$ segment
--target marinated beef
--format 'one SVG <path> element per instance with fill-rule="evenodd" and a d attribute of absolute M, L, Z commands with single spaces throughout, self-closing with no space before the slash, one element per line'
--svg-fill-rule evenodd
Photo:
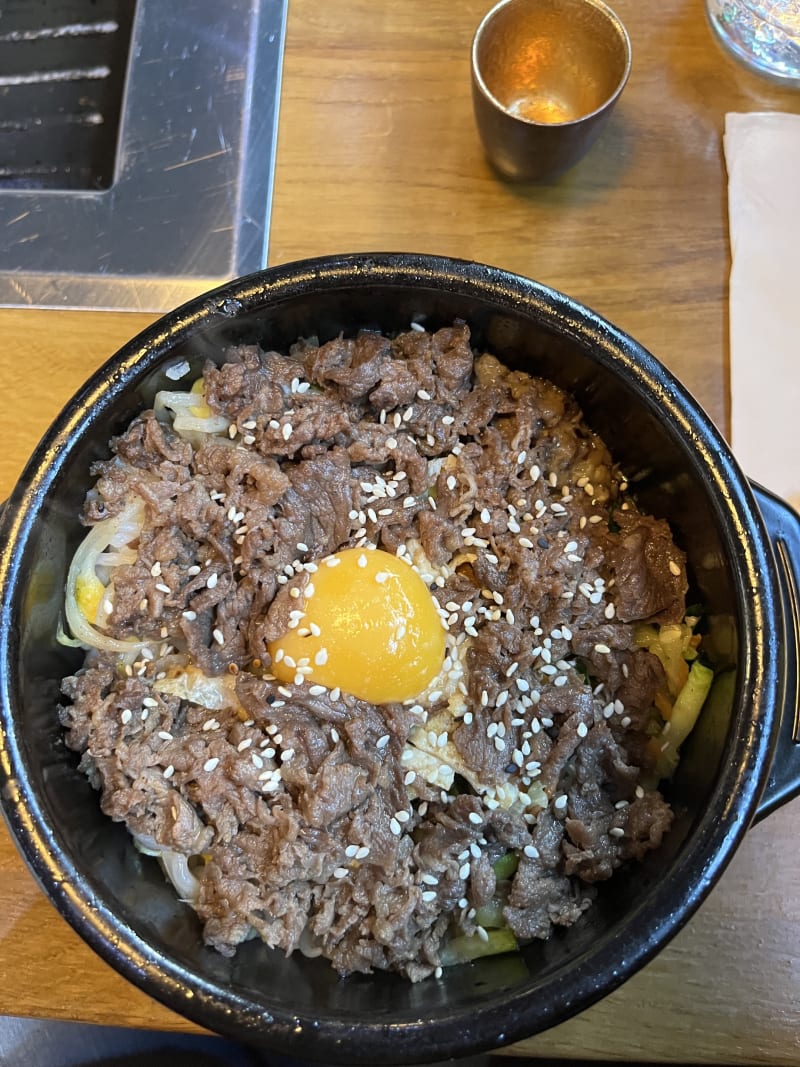
<path fill-rule="evenodd" d="M 145 505 L 133 556 L 114 563 L 101 632 L 120 640 L 139 639 L 130 655 L 91 650 L 79 671 L 63 683 L 62 723 L 109 816 L 125 823 L 147 851 L 184 858 L 206 941 L 227 955 L 255 932 L 270 946 L 325 955 L 341 973 L 395 968 L 416 981 L 438 971 L 442 943 L 455 934 L 484 936 L 475 916 L 500 890 L 493 865 L 509 851 L 519 856 L 518 868 L 502 891 L 504 920 L 520 940 L 548 937 L 554 925 L 573 924 L 591 903 L 592 885 L 659 845 L 671 822 L 672 810 L 648 780 L 647 739 L 663 672 L 657 658 L 634 644 L 632 622 L 679 622 L 685 612 L 686 566 L 666 523 L 638 512 L 604 444 L 588 429 L 574 400 L 553 384 L 504 367 L 491 354 L 472 354 L 468 326 L 459 323 L 431 334 L 418 327 L 392 338 L 368 331 L 326 342 L 300 341 L 288 355 L 241 346 L 203 369 L 204 402 L 223 430 L 177 432 L 170 418 L 145 411 L 112 445 L 112 457 L 96 465 L 83 519 L 89 526 L 117 515 L 135 497 Z M 355 545 L 403 554 L 426 579 L 449 633 L 443 677 L 412 701 L 377 706 L 303 679 L 281 684 L 270 672 L 268 645 L 285 631 L 321 556 Z"/>

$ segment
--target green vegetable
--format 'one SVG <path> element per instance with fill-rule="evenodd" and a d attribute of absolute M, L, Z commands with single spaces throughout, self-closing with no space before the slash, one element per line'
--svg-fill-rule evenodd
<path fill-rule="evenodd" d="M 471 961 L 484 956 L 497 955 L 518 950 L 518 945 L 515 936 L 509 928 L 487 930 L 488 940 L 485 940 L 477 934 L 457 937 L 446 943 L 441 950 L 440 959 L 442 966 L 450 966 Z"/>
<path fill-rule="evenodd" d="M 656 770 L 660 777 L 665 778 L 671 777 L 677 765 L 678 759 L 678 749 L 694 727 L 713 683 L 714 671 L 696 659 L 692 664 L 686 682 L 675 699 L 671 716 L 658 737 L 652 743 L 657 750 Z"/>
<path fill-rule="evenodd" d="M 501 881 L 509 879 L 516 872 L 518 865 L 518 856 L 513 852 L 508 852 L 495 862 L 493 869 L 497 880 Z"/>
<path fill-rule="evenodd" d="M 475 917 L 475 923 L 489 930 L 505 928 L 507 924 L 503 915 L 504 901 L 496 898 L 487 904 L 477 909 Z"/>

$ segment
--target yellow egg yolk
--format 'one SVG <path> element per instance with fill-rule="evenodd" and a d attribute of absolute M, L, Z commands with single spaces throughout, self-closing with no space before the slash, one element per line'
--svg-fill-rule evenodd
<path fill-rule="evenodd" d="M 75 597 L 79 609 L 88 622 L 95 624 L 101 601 L 106 590 L 105 586 L 94 573 L 85 572 L 78 574 L 75 585 Z"/>
<path fill-rule="evenodd" d="M 320 561 L 297 603 L 302 606 L 302 617 L 295 616 L 297 625 L 269 645 L 273 672 L 280 681 L 294 681 L 299 668 L 306 684 L 336 688 L 377 705 L 411 698 L 423 691 L 441 669 L 445 651 L 445 633 L 434 599 L 419 574 L 407 563 L 380 549 L 344 549 Z"/>

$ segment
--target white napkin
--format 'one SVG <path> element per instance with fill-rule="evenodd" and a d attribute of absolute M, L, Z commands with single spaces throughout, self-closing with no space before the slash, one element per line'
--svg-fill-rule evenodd
<path fill-rule="evenodd" d="M 747 474 L 800 508 L 800 115 L 784 113 L 728 113 L 725 121 L 724 148 L 728 171 L 729 222 L 732 256 L 729 297 L 731 372 L 731 443 L 738 461 Z"/>

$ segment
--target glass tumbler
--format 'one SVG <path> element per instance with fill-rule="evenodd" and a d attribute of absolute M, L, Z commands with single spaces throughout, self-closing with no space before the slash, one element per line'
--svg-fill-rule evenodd
<path fill-rule="evenodd" d="M 705 0 L 708 16 L 712 27 L 724 45 L 737 57 L 752 69 L 781 80 L 785 84 L 800 87 L 800 0 Z"/>

